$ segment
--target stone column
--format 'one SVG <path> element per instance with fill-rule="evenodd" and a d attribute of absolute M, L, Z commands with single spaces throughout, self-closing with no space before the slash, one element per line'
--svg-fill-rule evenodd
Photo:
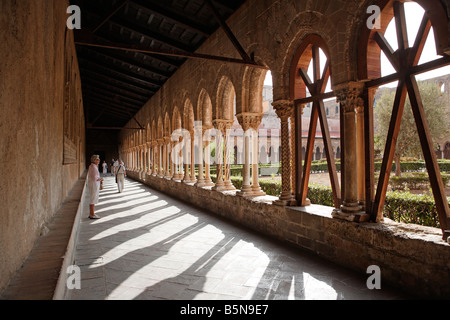
<path fill-rule="evenodd" d="M 190 170 L 189 171 L 190 166 L 191 158 L 190 153 L 192 141 L 189 133 L 189 137 L 183 137 L 184 142 L 183 149 L 184 168 L 184 172 L 183 183 L 191 183 L 191 179 Z"/>
<path fill-rule="evenodd" d="M 294 197 L 295 199 L 296 181 L 296 175 L 297 165 L 295 157 L 295 129 L 296 131 L 295 120 L 294 110 L 293 108 L 292 113 L 290 119 L 290 128 L 291 126 L 290 133 L 290 139 L 291 161 L 291 190 Z M 302 108 L 303 110 L 303 105 Z M 301 149 L 301 144 L 300 147 Z"/>
<path fill-rule="evenodd" d="M 236 195 L 247 197 L 245 196 L 253 196 L 250 180 L 250 161 L 251 163 L 250 154 L 250 144 L 252 132 L 251 125 L 251 114 L 246 113 L 242 113 L 237 115 L 238 121 L 242 128 L 244 132 L 243 142 L 244 144 L 243 148 L 244 158 L 243 170 L 242 174 L 243 178 L 243 181 L 241 189 Z"/>
<path fill-rule="evenodd" d="M 202 140 L 205 144 L 204 158 L 205 166 L 205 178 L 204 187 L 210 187 L 214 186 L 214 184 L 211 179 L 210 174 L 210 159 L 211 155 L 210 146 L 210 130 L 214 128 L 211 126 L 203 126 L 203 129 Z"/>
<path fill-rule="evenodd" d="M 231 180 L 231 158 L 230 160 L 232 146 L 231 148 L 230 130 L 232 129 L 233 121 L 231 120 L 225 123 L 224 129 L 225 145 L 224 166 L 224 183 L 227 191 L 228 190 L 234 190 L 236 189 L 232 183 Z"/>
<path fill-rule="evenodd" d="M 151 151 L 152 153 L 151 143 L 149 142 L 147 142 L 147 161 L 148 165 L 147 170 L 147 174 L 151 174 L 152 163 L 151 160 Z"/>
<path fill-rule="evenodd" d="M 183 148 L 180 148 L 178 155 L 178 175 L 176 176 L 176 180 L 181 181 L 183 178 Z M 181 135 L 179 138 L 179 142 L 180 144 L 183 142 L 183 138 Z"/>
<path fill-rule="evenodd" d="M 357 140 L 356 144 L 357 158 L 357 199 L 359 204 L 364 208 L 365 206 L 365 158 L 364 135 L 364 106 L 362 105 L 356 107 L 356 132 Z"/>
<path fill-rule="evenodd" d="M 244 132 L 244 137 L 243 141 L 244 145 L 243 152 L 244 152 L 243 179 L 242 189 L 236 195 L 247 197 L 261 196 L 266 194 L 261 189 L 259 185 L 258 177 L 258 129 L 263 117 L 263 113 L 254 113 L 246 112 L 237 115 L 237 118 Z M 250 179 L 250 166 L 252 166 L 252 182 Z M 250 156 L 251 151 L 253 155 L 253 161 Z"/>
<path fill-rule="evenodd" d="M 155 151 L 156 147 L 155 146 L 155 142 L 153 141 L 149 144 L 151 144 L 151 174 L 153 177 L 156 173 L 155 156 Z"/>
<path fill-rule="evenodd" d="M 164 176 L 166 179 L 170 179 L 170 157 L 169 159 L 170 151 L 170 137 L 165 137 L 164 140 L 165 151 L 164 153 L 165 157 L 164 166 Z"/>
<path fill-rule="evenodd" d="M 163 137 L 161 144 L 161 169 L 162 167 L 161 173 L 161 177 L 165 177 L 166 173 L 166 146 L 164 138 Z"/>
<path fill-rule="evenodd" d="M 261 189 L 259 183 L 259 164 L 258 166 L 259 158 L 259 139 L 258 130 L 260 121 L 257 125 L 256 129 L 254 129 L 254 133 L 253 137 L 252 146 L 253 151 L 252 152 L 253 159 L 252 164 L 252 190 L 253 196 L 262 196 L 266 195 Z"/>
<path fill-rule="evenodd" d="M 141 145 L 139 149 L 140 151 L 139 150 L 140 156 L 140 171 L 142 174 L 145 170 L 144 155 L 144 145 Z"/>
<path fill-rule="evenodd" d="M 216 140 L 216 159 L 217 173 L 217 177 L 215 185 L 211 190 L 218 191 L 226 191 L 227 189 L 224 182 L 223 177 L 224 153 L 223 143 L 224 139 L 224 135 L 226 124 L 225 120 L 218 119 L 213 121 L 213 126 L 217 129 Z"/>
<path fill-rule="evenodd" d="M 280 100 L 272 103 L 272 104 L 278 117 L 280 118 L 281 124 L 281 140 L 282 154 L 281 158 L 282 172 L 282 191 L 279 199 L 272 202 L 276 205 L 288 206 L 291 205 L 296 205 L 295 199 L 293 196 L 291 186 L 291 168 L 290 164 L 291 158 L 290 144 L 291 144 L 289 137 L 289 119 L 293 114 L 293 102 L 288 100 Z"/>
<path fill-rule="evenodd" d="M 198 187 L 202 187 L 205 186 L 205 180 L 203 170 L 204 166 L 203 165 L 203 138 L 202 140 L 203 132 L 203 127 L 200 122 L 196 122 L 195 124 L 196 124 L 194 131 L 194 138 L 196 142 L 197 147 L 198 169 L 198 177 L 197 181 L 194 186 Z"/>
<path fill-rule="evenodd" d="M 358 202 L 357 191 L 358 187 L 357 174 L 357 161 L 356 138 L 356 124 L 355 109 L 363 107 L 363 101 L 362 97 L 364 84 L 356 82 L 350 82 L 335 87 L 334 90 L 341 107 L 342 116 L 341 133 L 342 157 L 341 161 L 342 199 L 342 204 L 339 209 L 335 209 L 332 214 L 333 217 L 350 221 L 367 221 L 370 217 L 363 212 L 361 207 Z"/>
<path fill-rule="evenodd" d="M 163 158 L 163 139 L 158 139 L 157 141 L 158 157 L 157 162 L 158 160 L 158 177 L 163 177 L 163 168 L 162 164 Z"/>
<path fill-rule="evenodd" d="M 181 149 L 182 141 L 182 136 L 181 136 L 179 137 L 178 138 L 178 143 L 176 140 L 172 140 L 172 152 L 171 156 L 173 169 L 173 175 L 172 180 L 176 181 L 180 181 L 183 179 L 182 170 L 182 162 L 183 164 L 182 155 L 182 147 Z"/>
<path fill-rule="evenodd" d="M 195 174 L 195 132 L 194 130 L 190 130 L 191 143 L 190 148 L 191 146 L 191 154 L 190 152 L 191 158 L 191 162 L 190 166 L 191 170 L 190 172 L 191 178 L 190 176 L 191 183 L 196 183 L 197 180 Z"/>

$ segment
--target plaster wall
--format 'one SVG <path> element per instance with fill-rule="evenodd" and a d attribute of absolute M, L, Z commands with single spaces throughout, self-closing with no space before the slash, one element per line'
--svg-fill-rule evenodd
<path fill-rule="evenodd" d="M 72 43 L 65 44 L 68 1 L 54 0 L 6 0 L 0 2 L 0 72 L 0 146 L 2 181 L 0 187 L 0 291 L 6 286 L 14 273 L 19 269 L 46 225 L 52 218 L 82 173 L 85 169 L 84 154 L 85 150 L 84 116 L 79 94 L 69 97 L 76 101 L 75 105 L 77 117 L 71 119 L 80 129 L 73 151 L 78 159 L 69 164 L 63 165 L 63 150 L 64 146 L 63 121 L 65 69 L 65 55 L 76 56 L 72 36 L 67 37 Z M 68 85 L 81 88 L 79 81 Z M 76 57 L 72 69 L 78 70 Z M 77 94 L 82 91 L 74 90 Z"/>

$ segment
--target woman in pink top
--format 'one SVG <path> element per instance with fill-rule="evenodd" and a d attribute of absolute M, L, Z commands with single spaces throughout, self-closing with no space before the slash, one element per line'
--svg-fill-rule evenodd
<path fill-rule="evenodd" d="M 91 164 L 89 168 L 88 177 L 88 185 L 90 196 L 90 200 L 89 205 L 90 211 L 89 218 L 92 219 L 100 219 L 94 212 L 95 206 L 98 202 L 99 198 L 100 184 L 104 179 L 100 177 L 100 172 L 99 174 L 98 166 L 100 162 L 100 158 L 99 155 L 93 155 L 91 158 Z"/>

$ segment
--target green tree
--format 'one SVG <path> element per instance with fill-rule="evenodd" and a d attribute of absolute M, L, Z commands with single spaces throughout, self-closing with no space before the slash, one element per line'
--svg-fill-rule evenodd
<path fill-rule="evenodd" d="M 418 83 L 423 105 L 433 142 L 449 134 L 447 107 L 448 101 L 444 100 L 444 95 L 442 95 L 439 87 L 436 83 L 424 81 Z M 396 145 L 394 156 L 394 160 L 396 163 L 396 175 L 401 176 L 400 165 L 400 158 L 405 156 L 418 157 L 422 152 L 418 133 L 411 107 L 409 99 L 407 98 L 405 104 L 400 130 Z M 384 150 L 392 112 L 394 97 L 395 99 L 395 90 L 386 90 L 376 102 L 374 111 L 375 121 L 375 147 L 380 150 Z M 437 149 L 437 144 L 434 148 Z"/>

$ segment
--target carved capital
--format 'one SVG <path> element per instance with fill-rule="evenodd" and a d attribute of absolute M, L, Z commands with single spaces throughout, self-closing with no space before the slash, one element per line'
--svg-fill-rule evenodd
<path fill-rule="evenodd" d="M 294 102 L 290 100 L 279 100 L 273 102 L 272 105 L 273 106 L 278 117 L 283 121 L 287 121 L 289 117 L 293 116 L 294 104 Z"/>
<path fill-rule="evenodd" d="M 216 129 L 221 131 L 223 133 L 221 134 L 226 134 L 226 130 L 231 128 L 233 124 L 233 120 L 215 119 L 217 120 L 213 120 L 213 125 Z"/>
<path fill-rule="evenodd" d="M 358 109 L 364 107 L 363 92 L 364 87 L 364 83 L 360 82 L 350 82 L 341 84 L 334 87 L 334 91 L 336 95 L 336 99 L 341 105 L 343 112 L 348 113 L 354 112 Z"/>
<path fill-rule="evenodd" d="M 258 129 L 263 117 L 263 113 L 241 113 L 237 115 L 236 116 L 239 123 L 245 132 L 246 131 L 250 129 L 257 130 L 259 130 Z"/>

